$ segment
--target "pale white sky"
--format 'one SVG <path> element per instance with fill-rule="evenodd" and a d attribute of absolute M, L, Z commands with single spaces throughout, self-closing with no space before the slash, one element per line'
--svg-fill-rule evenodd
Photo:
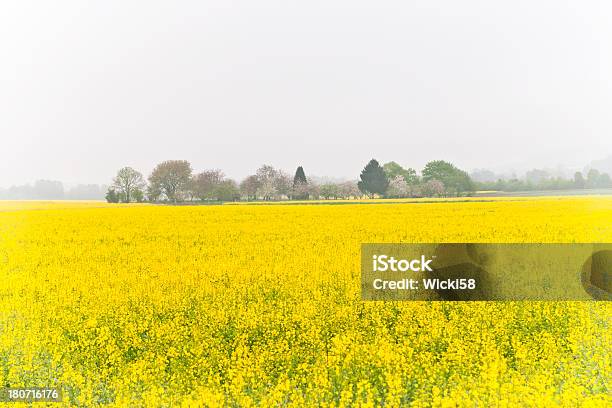
<path fill-rule="evenodd" d="M 363 165 L 373 156 L 383 162 L 391 160 L 419 169 L 429 159 L 449 159 L 464 169 L 551 166 L 561 163 L 576 167 L 612 154 L 612 2 L 577 0 L 481 1 L 357 1 L 353 0 L 295 1 L 281 0 L 235 1 L 50 1 L 4 0 L 0 4 L 0 187 L 45 178 L 73 182 L 106 183 L 120 166 L 130 165 L 147 174 L 157 162 L 167 159 L 188 159 L 196 169 L 218 168 L 239 179 L 265 162 L 291 171 L 302 164 L 308 174 L 356 178 Z"/>

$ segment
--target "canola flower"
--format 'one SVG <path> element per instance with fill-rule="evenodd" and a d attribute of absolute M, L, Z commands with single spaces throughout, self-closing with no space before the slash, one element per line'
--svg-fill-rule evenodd
<path fill-rule="evenodd" d="M 612 242 L 612 197 L 576 197 L 458 202 L 326 205 L 116 206 L 99 203 L 0 203 L 0 379 L 4 387 L 60 387 L 64 406 L 400 406 L 431 407 L 478 406 L 610 406 L 610 324 L 612 309 L 608 302 L 363 302 L 360 298 L 360 243 L 368 242 Z"/>

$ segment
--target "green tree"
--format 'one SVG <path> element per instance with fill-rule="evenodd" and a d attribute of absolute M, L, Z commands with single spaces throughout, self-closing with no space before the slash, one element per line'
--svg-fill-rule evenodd
<path fill-rule="evenodd" d="M 144 191 L 140 189 L 135 189 L 132 194 L 132 198 L 138 203 L 142 203 L 144 200 Z"/>
<path fill-rule="evenodd" d="M 422 178 L 425 183 L 432 180 L 438 180 L 442 182 L 447 193 L 459 195 L 463 193 L 474 191 L 474 185 L 467 172 L 459 169 L 449 162 L 440 160 L 427 163 L 422 173 Z"/>
<path fill-rule="evenodd" d="M 360 180 L 358 183 L 359 190 L 371 197 L 375 194 L 381 195 L 385 194 L 389 184 L 387 177 L 384 170 L 380 165 L 376 159 L 372 159 L 363 169 L 360 175 Z"/>
<path fill-rule="evenodd" d="M 576 172 L 574 175 L 574 186 L 579 189 L 581 189 L 585 188 L 586 184 L 586 181 L 583 176 L 581 172 Z"/>
<path fill-rule="evenodd" d="M 601 173 L 601 172 L 595 169 L 591 169 L 587 175 L 587 179 L 586 183 L 589 188 L 603 188 L 612 187 L 612 180 L 609 174 L 605 173 Z"/>
<path fill-rule="evenodd" d="M 161 190 L 160 190 L 159 186 L 149 184 L 149 185 L 146 190 L 146 194 L 147 200 L 151 202 L 155 202 L 159 200 L 162 194 Z"/>
<path fill-rule="evenodd" d="M 235 181 L 230 179 L 225 179 L 218 184 L 215 189 L 215 198 L 220 201 L 236 201 L 240 199 L 240 191 Z"/>
<path fill-rule="evenodd" d="M 598 186 L 599 179 L 600 175 L 599 171 L 595 169 L 591 169 L 587 174 L 587 186 L 590 188 L 594 188 Z"/>
<path fill-rule="evenodd" d="M 339 189 L 337 185 L 333 183 L 328 183 L 320 186 L 320 196 L 326 199 L 337 199 L 340 193 Z"/>
<path fill-rule="evenodd" d="M 108 203 L 118 203 L 119 201 L 119 196 L 115 190 L 115 189 L 111 187 L 107 191 L 105 198 Z"/>
<path fill-rule="evenodd" d="M 599 187 L 606 188 L 612 187 L 612 179 L 609 174 L 605 173 L 602 173 L 599 178 Z"/>
<path fill-rule="evenodd" d="M 300 184 L 307 184 L 307 179 L 304 171 L 302 166 L 298 166 L 296 170 L 294 177 L 293 184 L 294 186 Z"/>
<path fill-rule="evenodd" d="M 414 185 L 418 183 L 419 179 L 417 173 L 414 169 L 410 168 L 406 169 L 397 163 L 393 161 L 383 164 L 384 170 L 388 180 L 394 180 L 397 176 L 401 176 L 408 185 Z"/>

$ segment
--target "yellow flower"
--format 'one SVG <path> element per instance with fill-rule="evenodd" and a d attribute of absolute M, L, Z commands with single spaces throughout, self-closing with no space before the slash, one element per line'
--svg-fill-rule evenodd
<path fill-rule="evenodd" d="M 380 205 L 239 205 L 179 207 L 143 205 L 118 206 L 99 203 L 0 202 L 0 381 L 7 386 L 61 387 L 65 405 L 98 406 L 393 406 L 438 407 L 509 406 L 610 406 L 610 328 L 612 308 L 609 302 L 363 302 L 360 297 L 360 244 L 366 242 L 612 242 L 612 197 L 553 198 L 443 201 L 415 204 L 406 200 Z"/>

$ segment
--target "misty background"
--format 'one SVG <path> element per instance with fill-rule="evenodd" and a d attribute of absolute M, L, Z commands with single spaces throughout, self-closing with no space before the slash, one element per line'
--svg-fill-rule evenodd
<path fill-rule="evenodd" d="M 535 167 L 569 175 L 592 167 L 612 173 L 612 27 L 612 3 L 604 1 L 345 1 L 157 1 L 51 2 L 19 0 L 0 3 L 0 187 L 3 193 L 37 187 L 42 191 L 58 191 L 52 180 L 61 181 L 65 199 L 98 197 L 120 167 L 132 166 L 147 175 L 157 163 L 169 159 L 188 159 L 198 169 L 219 168 L 238 181 L 266 162 L 291 172 L 301 164 L 308 174 L 354 180 L 370 158 L 420 169 L 428 160 L 445 159 L 475 174 L 484 170 L 499 176 L 518 176 Z"/>

